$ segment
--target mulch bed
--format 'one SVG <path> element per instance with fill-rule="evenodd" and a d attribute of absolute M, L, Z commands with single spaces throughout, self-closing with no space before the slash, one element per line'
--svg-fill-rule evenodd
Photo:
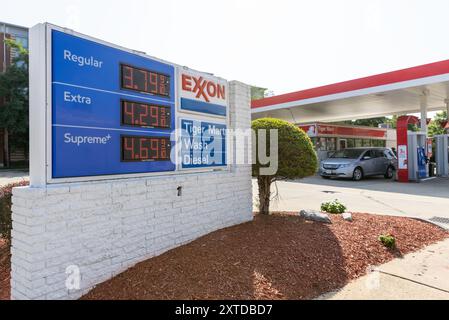
<path fill-rule="evenodd" d="M 0 300 L 10 300 L 10 255 L 9 248 L 7 248 L 4 240 L 0 238 Z"/>
<path fill-rule="evenodd" d="M 354 223 L 345 222 L 340 216 L 332 216 L 333 224 L 329 225 L 307 222 L 298 217 L 287 214 L 279 214 L 271 216 L 256 216 L 255 221 L 213 233 L 182 247 L 173 250 L 163 255 L 141 263 L 111 280 L 99 285 L 82 299 L 233 299 L 310 299 L 342 287 L 350 281 L 365 274 L 368 267 L 382 264 L 402 255 L 416 251 L 426 246 L 449 237 L 448 233 L 433 225 L 412 219 L 361 214 L 354 214 Z M 386 249 L 378 240 L 379 234 L 393 234 L 397 240 L 397 250 Z"/>
<path fill-rule="evenodd" d="M 141 263 L 111 280 L 99 285 L 82 299 L 226 299 L 310 299 L 342 287 L 352 280 L 365 274 L 368 267 L 382 264 L 402 255 L 419 250 L 431 244 L 449 237 L 449 233 L 433 225 L 412 219 L 364 214 L 354 214 L 354 223 L 345 222 L 340 216 L 332 216 L 333 225 L 307 222 L 300 218 L 287 213 L 281 213 L 271 216 L 257 216 L 253 222 L 218 231 L 195 241 L 190 244 L 170 251 L 163 255 Z M 0 238 L 0 300 L 8 300 L 10 295 L 10 255 L 3 240 Z M 378 235 L 387 233 L 392 234 L 397 238 L 397 250 L 386 249 L 378 240 Z"/>

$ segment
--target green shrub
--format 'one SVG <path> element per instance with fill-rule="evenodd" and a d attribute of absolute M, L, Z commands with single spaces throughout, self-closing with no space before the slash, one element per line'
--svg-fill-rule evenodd
<path fill-rule="evenodd" d="M 341 203 L 337 200 L 333 200 L 335 201 L 323 203 L 321 206 L 321 211 L 333 214 L 341 214 L 345 212 L 346 212 L 347 209 L 346 206 Z"/>
<path fill-rule="evenodd" d="M 379 236 L 379 241 L 386 247 L 390 249 L 392 249 L 396 247 L 396 240 L 394 236 L 390 235 L 383 235 Z"/>
<path fill-rule="evenodd" d="M 318 169 L 318 158 L 311 140 L 305 132 L 293 124 L 282 120 L 270 118 L 264 118 L 252 121 L 252 128 L 256 135 L 256 139 L 253 139 L 253 151 L 257 154 L 260 148 L 258 139 L 261 130 L 266 130 L 267 134 L 267 150 L 270 151 L 270 130 L 277 130 L 278 134 L 278 171 L 273 175 L 261 175 L 260 170 L 269 166 L 260 163 L 256 156 L 256 162 L 253 166 L 253 177 L 257 178 L 259 189 L 259 209 L 261 214 L 269 214 L 270 201 L 272 197 L 271 187 L 272 183 L 278 180 L 289 179 L 302 179 L 306 177 L 315 175 Z"/>
<path fill-rule="evenodd" d="M 12 214 L 11 209 L 12 203 L 11 198 L 12 200 L 12 189 L 16 187 L 26 186 L 30 183 L 24 181 L 23 182 L 15 183 L 0 187 L 0 236 L 8 242 L 6 243 L 10 243 L 11 238 L 12 220 Z"/>

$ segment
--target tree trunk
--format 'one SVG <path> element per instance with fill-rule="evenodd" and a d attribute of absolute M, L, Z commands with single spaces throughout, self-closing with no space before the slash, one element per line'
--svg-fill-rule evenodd
<path fill-rule="evenodd" d="M 259 197 L 259 208 L 260 214 L 269 215 L 270 211 L 271 188 L 272 178 L 269 176 L 260 176 L 258 177 Z"/>

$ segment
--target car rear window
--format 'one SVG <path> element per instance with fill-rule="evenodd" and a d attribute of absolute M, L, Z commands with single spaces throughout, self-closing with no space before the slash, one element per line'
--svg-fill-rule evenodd
<path fill-rule="evenodd" d="M 338 151 L 331 156 L 330 158 L 337 159 L 335 158 L 352 159 L 358 159 L 362 154 L 365 150 L 361 149 L 346 149 L 344 150 Z"/>

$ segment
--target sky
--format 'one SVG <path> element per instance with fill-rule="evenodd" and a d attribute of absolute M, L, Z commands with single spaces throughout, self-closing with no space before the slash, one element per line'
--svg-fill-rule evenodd
<path fill-rule="evenodd" d="M 1 2 L 0 21 L 31 27 L 40 22 L 48 22 L 65 27 L 169 61 L 195 69 L 212 73 L 230 80 L 236 80 L 270 89 L 276 94 L 280 94 L 437 61 L 449 59 L 449 41 L 447 41 L 449 0 L 279 0 L 128 0 L 124 1 L 104 0 L 44 0 L 34 1 L 16 0 Z"/>

